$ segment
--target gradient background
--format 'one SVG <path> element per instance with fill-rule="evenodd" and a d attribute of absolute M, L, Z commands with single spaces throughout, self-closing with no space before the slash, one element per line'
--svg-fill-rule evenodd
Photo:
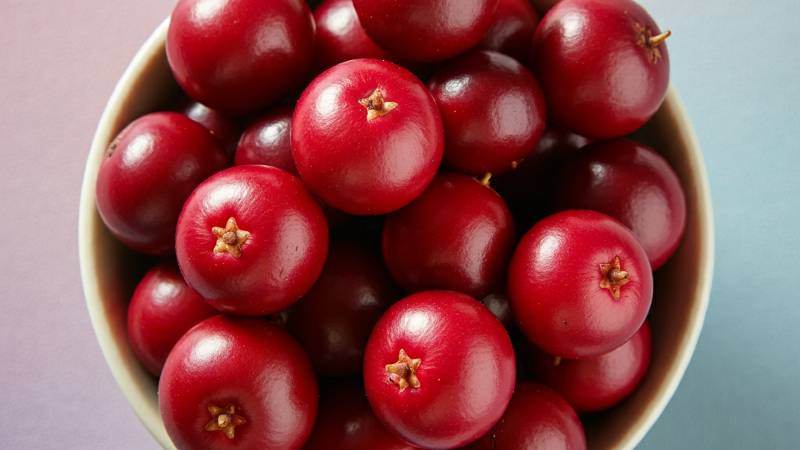
<path fill-rule="evenodd" d="M 788 449 L 800 446 L 800 269 L 800 199 L 800 145 L 797 138 L 800 127 L 800 30 L 800 1 L 643 0 L 661 26 L 675 32 L 669 43 L 674 81 L 688 109 L 705 154 L 713 192 L 717 237 L 716 272 L 708 318 L 694 358 L 674 399 L 640 447 L 644 449 Z M 158 447 L 129 408 L 105 364 L 91 328 L 80 285 L 77 246 L 77 213 L 82 172 L 95 124 L 114 85 L 138 47 L 172 8 L 172 0 L 0 0 L 0 243 L 0 432 L 0 449 L 154 449 Z"/>

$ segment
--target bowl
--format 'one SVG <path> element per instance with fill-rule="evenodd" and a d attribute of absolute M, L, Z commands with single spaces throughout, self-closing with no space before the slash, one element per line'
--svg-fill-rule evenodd
<path fill-rule="evenodd" d="M 647 126 L 637 134 L 636 138 L 657 148 L 678 174 L 686 193 L 687 219 L 685 236 L 678 250 L 668 263 L 655 274 L 655 294 L 651 317 L 653 347 L 651 367 L 644 381 L 634 394 L 612 410 L 589 418 L 585 421 L 589 449 L 630 449 L 637 445 L 658 418 L 675 391 L 693 354 L 708 306 L 713 266 L 713 227 L 709 187 L 700 148 L 676 91 L 671 87 L 661 108 Z M 127 399 L 142 422 L 164 448 L 175 449 L 167 434 L 160 417 L 157 398 L 157 382 L 137 361 L 127 341 L 126 322 L 127 305 L 136 283 L 144 271 L 146 260 L 120 245 L 106 229 L 95 207 L 95 183 L 104 152 L 112 139 L 127 123 L 148 112 L 169 108 L 179 89 L 170 72 L 165 53 L 165 41 L 168 24 L 165 20 L 139 50 L 118 83 L 100 119 L 87 161 L 82 187 L 79 223 L 79 246 L 82 282 L 93 327 L 108 365 Z"/>

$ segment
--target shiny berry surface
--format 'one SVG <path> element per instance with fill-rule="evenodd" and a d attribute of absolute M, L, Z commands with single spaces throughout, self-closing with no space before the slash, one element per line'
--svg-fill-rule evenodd
<path fill-rule="evenodd" d="M 632 230 L 647 253 L 653 270 L 662 266 L 677 249 L 684 232 L 686 221 L 686 200 L 680 181 L 666 160 L 650 147 L 625 139 L 593 143 L 582 150 L 579 158 L 568 164 L 559 177 L 562 187 L 558 192 L 557 199 L 558 206 L 563 209 L 590 209 L 605 213 L 619 220 Z"/>
<path fill-rule="evenodd" d="M 168 358 L 159 382 L 158 398 L 162 418 L 167 432 L 175 445 L 181 449 L 213 450 L 270 448 L 301 449 L 312 429 L 317 411 L 318 388 L 310 363 L 299 345 L 284 331 L 260 319 L 245 319 L 217 316 L 202 322 L 192 329 L 178 342 Z"/>
<path fill-rule="evenodd" d="M 545 101 L 538 83 L 524 66 L 511 57 L 496 52 L 481 51 L 468 54 L 450 63 L 434 74 L 429 85 L 444 120 L 446 147 L 444 157 L 444 164 L 455 170 L 474 175 L 505 172 L 513 169 L 517 163 L 533 152 L 545 128 Z"/>
<path fill-rule="evenodd" d="M 659 108 L 665 96 L 669 82 L 669 58 L 665 40 L 668 35 L 662 32 L 648 13 L 633 0 L 564 0 L 555 5 L 543 18 L 535 33 L 532 59 L 537 79 L 542 83 L 551 116 L 555 123 L 581 135 L 594 138 L 607 138 L 623 136 L 640 128 Z"/>
<path fill-rule="evenodd" d="M 228 169 L 207 180 L 193 192 L 182 211 L 177 230 L 177 256 L 180 267 L 188 283 L 214 307 L 224 312 L 245 315 L 263 315 L 277 312 L 291 305 L 309 290 L 321 272 L 327 254 L 328 238 L 327 224 L 321 209 L 296 177 L 275 167 L 248 165 Z"/>
<path fill-rule="evenodd" d="M 315 79 L 304 92 L 297 104 L 292 122 L 292 149 L 294 161 L 305 184 L 328 205 L 347 213 L 361 215 L 375 215 L 388 213 L 408 204 L 422 192 L 435 175 L 442 157 L 444 137 L 439 111 L 426 87 L 408 71 L 387 61 L 360 58 L 333 67 Z"/>
<path fill-rule="evenodd" d="M 620 346 L 633 336 L 645 320 L 651 304 L 653 292 L 653 278 L 646 254 L 632 233 L 618 221 L 601 213 L 585 210 L 572 210 L 555 214 L 537 223 L 520 241 L 509 266 L 508 291 L 515 317 L 520 328 L 533 343 L 548 353 L 565 358 L 586 358 L 606 353 Z"/>
<path fill-rule="evenodd" d="M 489 187 L 468 176 L 454 173 L 441 173 L 420 197 L 407 207 L 389 216 L 384 223 L 382 243 L 384 260 L 396 281 L 408 292 L 435 289 L 442 289 L 458 291 L 480 298 L 488 294 L 495 287 L 502 284 L 502 277 L 513 249 L 515 234 L 512 216 L 501 197 Z"/>
<path fill-rule="evenodd" d="M 183 115 L 170 112 L 158 112 L 143 116 L 129 124 L 111 143 L 99 170 L 96 189 L 98 211 L 107 227 L 117 239 L 137 251 L 154 255 L 160 255 L 172 253 L 175 241 L 175 228 L 182 205 L 194 188 L 213 173 L 225 167 L 226 157 L 218 143 L 204 127 Z"/>
<path fill-rule="evenodd" d="M 310 291 L 296 304 L 289 315 L 288 328 L 308 353 L 317 371 L 323 375 L 357 375 L 361 373 L 364 349 L 373 327 L 385 310 L 401 296 L 383 265 L 379 255 L 352 242 L 336 241 L 331 246 L 326 264 L 321 275 Z"/>
<path fill-rule="evenodd" d="M 338 450 L 368 450 L 372 449 L 391 450 L 412 450 L 417 448 L 407 443 L 386 429 L 373 414 L 362 387 L 357 381 L 338 379 L 322 389 L 319 407 L 319 414 L 312 434 L 303 449 L 308 450 L 328 450 L 334 448 Z"/>
<path fill-rule="evenodd" d="M 170 351 L 178 340 L 193 326 L 218 312 L 206 303 L 202 297 L 189 287 L 183 279 L 176 264 L 171 262 L 161 264 L 149 270 L 137 286 L 128 307 L 127 324 L 128 339 L 134 352 L 141 363 L 151 374 L 158 376 Z"/>
<path fill-rule="evenodd" d="M 463 52 L 476 45 L 483 37 L 491 25 L 498 0 L 354 0 L 354 4 L 360 20 L 367 32 L 377 44 L 402 60 L 427 62 L 443 60 Z"/>
<path fill-rule="evenodd" d="M 389 59 L 389 54 L 375 43 L 367 34 L 360 22 L 353 5 L 353 0 L 325 0 L 313 11 L 317 28 L 316 37 L 316 49 L 317 67 L 326 68 L 351 59 L 368 58 Z"/>
<path fill-rule="evenodd" d="M 485 434 L 501 416 L 513 393 L 516 374 L 514 351 L 508 335 L 502 325 L 485 306 L 465 295 L 447 291 L 427 291 L 410 296 L 393 305 L 379 321 L 370 338 L 365 355 L 364 376 L 366 393 L 375 414 L 389 428 L 411 443 L 420 447 L 447 449 L 465 445 Z"/>
<path fill-rule="evenodd" d="M 527 62 L 532 46 L 533 36 L 539 21 L 539 15 L 531 4 L 530 0 L 499 0 L 492 24 L 479 45 L 481 49 L 497 51 L 513 57 L 522 63 Z"/>
<path fill-rule="evenodd" d="M 524 358 L 537 379 L 558 392 L 580 413 L 605 410 L 615 405 L 633 392 L 645 376 L 650 362 L 651 350 L 651 331 L 646 321 L 636 334 L 624 344 L 608 353 L 596 357 L 578 360 L 558 359 L 535 348 Z"/>
<path fill-rule="evenodd" d="M 188 117 L 204 126 L 219 142 L 228 155 L 232 155 L 235 149 L 241 133 L 240 125 L 237 120 L 229 117 L 198 102 L 190 101 L 181 108 L 181 111 Z"/>
<path fill-rule="evenodd" d="M 291 133 L 292 109 L 288 107 L 279 107 L 254 120 L 245 130 L 242 134 L 237 144 L 234 164 L 238 165 L 257 164 L 273 166 L 293 174 L 298 175 L 291 153 Z"/>
<path fill-rule="evenodd" d="M 314 22 L 310 11 L 304 0 L 179 0 L 172 14 L 166 44 L 166 51 L 170 66 L 177 82 L 192 98 L 224 113 L 238 115 L 250 113 L 269 106 L 300 86 L 312 66 L 314 55 Z"/>

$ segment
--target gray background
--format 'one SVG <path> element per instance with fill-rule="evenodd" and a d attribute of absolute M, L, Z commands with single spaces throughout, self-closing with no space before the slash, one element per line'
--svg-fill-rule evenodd
<path fill-rule="evenodd" d="M 644 2 L 662 26 L 675 31 L 670 41 L 672 79 L 687 106 L 705 153 L 713 192 L 717 237 L 716 271 L 710 309 L 698 348 L 678 393 L 641 446 L 645 449 L 787 449 L 800 447 L 800 401 L 798 347 L 800 340 L 800 289 L 798 225 L 800 147 L 798 143 L 800 88 L 799 30 L 800 0 L 738 1 L 648 0 Z M 77 251 L 77 207 L 83 166 L 94 126 L 117 79 L 137 48 L 171 8 L 173 0 L 0 0 L 0 196 L 2 257 L 0 261 L 0 394 L 0 449 L 156 449 L 156 445 L 133 414 L 110 375 L 91 330 L 79 282 Z"/>

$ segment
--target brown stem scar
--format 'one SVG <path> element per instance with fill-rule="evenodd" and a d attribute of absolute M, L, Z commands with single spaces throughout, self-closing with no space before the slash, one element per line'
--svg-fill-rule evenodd
<path fill-rule="evenodd" d="M 479 180 L 481 184 L 488 187 L 489 186 L 490 186 L 492 176 L 492 172 L 488 172 Z"/>
<path fill-rule="evenodd" d="M 649 61 L 654 64 L 658 63 L 663 57 L 660 47 L 672 34 L 670 30 L 665 31 L 657 35 L 653 35 L 653 31 L 648 27 L 638 22 L 634 22 L 633 26 L 635 31 L 637 44 L 645 50 Z"/>
<path fill-rule="evenodd" d="M 372 93 L 368 96 L 357 101 L 367 109 L 367 120 L 371 121 L 386 115 L 397 107 L 399 103 L 385 100 L 382 89 L 378 87 L 374 89 Z"/>
<path fill-rule="evenodd" d="M 242 230 L 237 225 L 235 218 L 231 217 L 227 221 L 225 227 L 213 227 L 212 232 L 217 238 L 213 252 L 216 253 L 227 253 L 236 258 L 240 258 L 242 253 L 242 247 L 251 235 L 248 231 Z"/>
<path fill-rule="evenodd" d="M 416 373 L 421 364 L 421 359 L 410 358 L 404 349 L 400 349 L 397 363 L 385 365 L 386 371 L 389 375 L 389 380 L 398 387 L 401 392 L 410 386 L 414 389 L 420 388 L 420 382 Z"/>
<path fill-rule="evenodd" d="M 247 421 L 243 416 L 236 414 L 236 407 L 232 404 L 231 404 L 224 408 L 213 405 L 209 405 L 207 409 L 212 419 L 205 425 L 204 429 L 209 432 L 216 431 L 222 431 L 227 438 L 232 440 L 235 436 L 235 431 L 236 427 L 245 424 Z"/>
<path fill-rule="evenodd" d="M 619 299 L 621 294 L 621 287 L 628 283 L 630 280 L 630 276 L 628 272 L 623 270 L 621 266 L 621 261 L 619 256 L 615 256 L 609 263 L 600 264 L 600 274 L 601 272 L 600 288 L 609 290 L 614 299 Z"/>

